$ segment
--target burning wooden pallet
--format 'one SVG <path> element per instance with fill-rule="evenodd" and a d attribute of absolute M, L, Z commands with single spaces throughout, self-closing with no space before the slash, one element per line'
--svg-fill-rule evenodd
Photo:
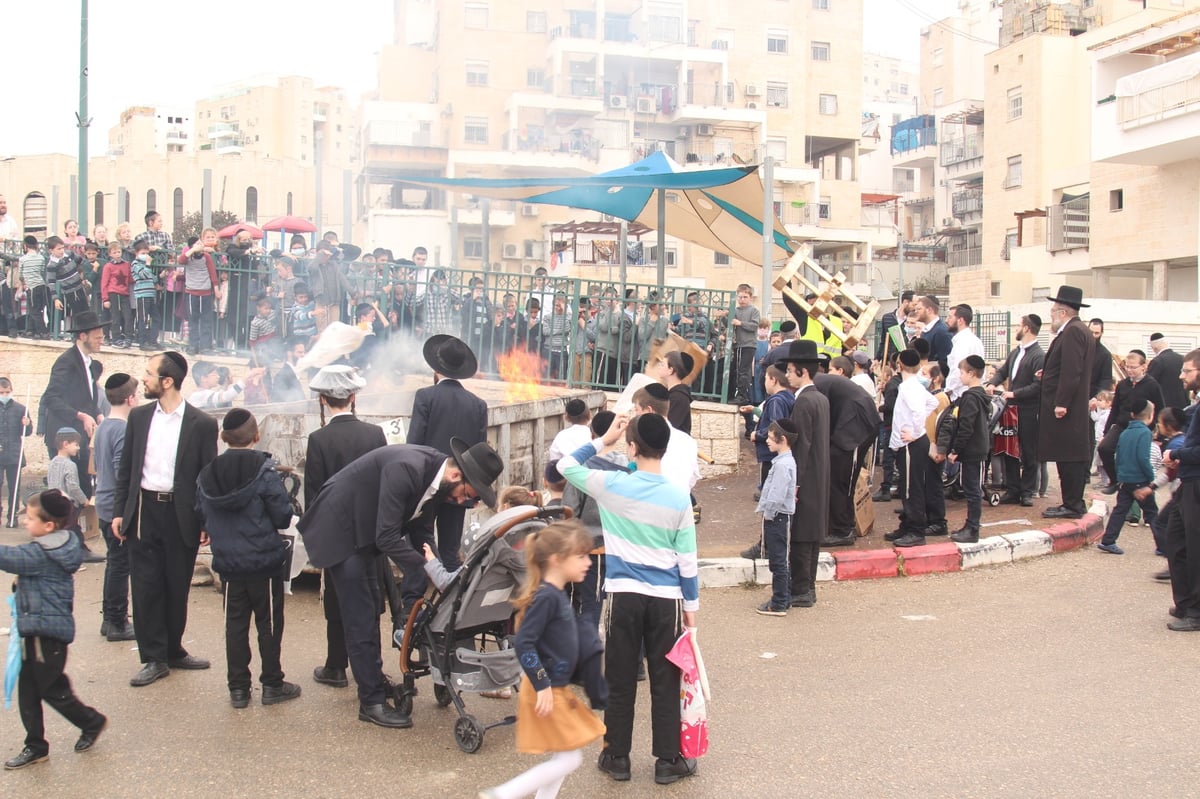
<path fill-rule="evenodd" d="M 881 308 L 876 299 L 865 302 L 845 288 L 846 276 L 841 271 L 831 275 L 817 263 L 808 258 L 801 252 L 797 252 L 789 260 L 774 281 L 773 286 L 782 292 L 785 300 L 801 308 L 808 317 L 845 342 L 846 348 L 856 347 L 867 335 Z M 791 287 L 792 281 L 797 281 L 816 296 L 813 302 L 809 302 Z M 821 284 L 814 284 L 805 277 L 804 268 L 809 269 L 820 278 Z M 842 320 L 848 320 L 852 326 L 849 332 L 843 332 Z M 847 304 L 853 310 L 853 314 L 839 303 Z"/>

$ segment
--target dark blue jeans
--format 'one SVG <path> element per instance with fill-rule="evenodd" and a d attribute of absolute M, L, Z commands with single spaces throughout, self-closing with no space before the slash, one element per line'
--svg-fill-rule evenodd
<path fill-rule="evenodd" d="M 962 477 L 961 482 L 967 505 L 966 526 L 978 529 L 981 521 L 982 491 L 982 483 L 985 464 L 981 462 L 960 461 L 961 468 L 960 473 Z"/>
<path fill-rule="evenodd" d="M 1151 484 L 1143 482 L 1141 483 L 1120 483 L 1118 487 L 1116 506 L 1110 514 L 1102 540 L 1102 544 L 1114 544 L 1117 540 L 1130 509 L 1135 501 L 1142 508 L 1144 522 L 1153 529 L 1154 521 L 1158 514 L 1157 504 L 1153 490 L 1145 500 L 1134 499 L 1134 492 Z"/>
<path fill-rule="evenodd" d="M 772 578 L 772 587 L 771 608 L 787 610 L 790 606 L 791 596 L 791 580 L 789 564 L 790 532 L 792 515 L 776 514 L 774 519 L 769 520 L 764 516 L 762 523 L 762 547 L 767 559 Z"/>
<path fill-rule="evenodd" d="M 99 525 L 107 548 L 102 601 L 103 620 L 122 629 L 128 622 L 130 563 L 130 547 L 127 541 L 120 541 L 113 535 L 111 521 L 100 520 Z"/>

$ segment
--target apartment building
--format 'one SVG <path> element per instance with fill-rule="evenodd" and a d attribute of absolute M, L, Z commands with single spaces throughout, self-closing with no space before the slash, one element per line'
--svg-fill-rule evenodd
<path fill-rule="evenodd" d="M 132 153 L 189 153 L 193 148 L 192 112 L 180 109 L 149 106 L 133 106 L 122 112 L 119 124 L 109 131 L 108 155 L 119 156 L 128 151 Z"/>
<path fill-rule="evenodd" d="M 919 64 L 900 58 L 879 53 L 865 52 L 863 56 L 863 100 L 865 104 L 880 103 L 902 103 L 917 99 L 920 91 L 920 73 Z"/>
<path fill-rule="evenodd" d="M 830 263 L 860 261 L 869 242 L 860 225 L 860 189 L 857 170 L 862 120 L 862 0 L 810 0 L 787 4 L 772 0 L 654 0 L 550 0 L 541 8 L 483 0 L 397 0 L 395 43 L 381 52 L 378 90 L 362 107 L 358 200 L 369 241 L 403 251 L 417 244 L 436 248 L 439 262 L 467 268 L 534 269 L 559 250 L 580 276 L 611 273 L 618 224 L 594 214 L 548 206 L 483 201 L 464 195 L 423 189 L 402 179 L 422 176 L 490 178 L 600 173 L 661 150 L 685 167 L 760 163 L 767 154 L 774 158 L 774 205 L 790 234 L 811 244 L 813 255 Z M 669 238 L 665 254 L 668 281 L 727 288 L 753 279 L 758 267 Z M 657 254 L 651 234 L 642 249 L 645 265 L 631 265 L 630 280 L 652 282 Z M 555 229 L 570 220 L 589 223 L 594 235 Z"/>

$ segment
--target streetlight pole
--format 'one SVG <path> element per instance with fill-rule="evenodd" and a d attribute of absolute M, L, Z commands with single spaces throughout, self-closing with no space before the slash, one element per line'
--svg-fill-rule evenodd
<path fill-rule="evenodd" d="M 87 208 L 88 196 L 88 131 L 91 121 L 88 116 L 88 0 L 81 0 L 80 33 L 79 107 L 77 114 L 78 140 L 78 163 L 77 167 L 78 177 L 77 219 L 81 232 L 86 236 L 89 228 Z"/>

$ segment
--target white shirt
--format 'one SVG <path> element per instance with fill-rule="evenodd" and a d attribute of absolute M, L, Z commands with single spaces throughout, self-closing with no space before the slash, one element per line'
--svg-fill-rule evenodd
<path fill-rule="evenodd" d="M 587 425 L 579 424 L 572 424 L 560 431 L 554 438 L 548 452 L 547 461 L 551 462 L 559 459 L 565 455 L 571 454 L 592 440 L 591 430 Z"/>
<path fill-rule="evenodd" d="M 864 389 L 873 400 L 876 396 L 876 387 L 874 382 L 870 375 L 866 373 L 859 373 L 850 378 L 852 382 Z"/>
<path fill-rule="evenodd" d="M 938 406 L 938 400 L 918 380 L 916 374 L 904 376 L 900 385 L 894 410 L 891 436 L 889 440 L 889 447 L 895 451 L 907 446 L 908 442 L 902 441 L 901 434 L 906 431 L 916 439 L 926 435 L 925 427 L 927 418 Z"/>
<path fill-rule="evenodd" d="M 21 238 L 17 222 L 10 213 L 0 220 L 0 239 L 11 240 L 17 240 Z"/>
<path fill-rule="evenodd" d="M 1026 352 L 1032 345 L 1036 343 L 1036 338 L 1027 343 L 1023 343 L 1019 344 L 1018 351 L 1014 359 L 1011 370 L 1008 376 L 1009 387 L 1011 391 L 1012 381 L 1014 380 L 1024 356 Z"/>
<path fill-rule="evenodd" d="M 180 402 L 177 408 L 171 413 L 164 412 L 160 404 L 156 403 L 149 430 L 140 486 L 143 490 L 162 492 L 170 492 L 174 491 L 175 470 L 181 427 L 185 406 L 185 402 Z"/>
<path fill-rule="evenodd" d="M 80 347 L 76 345 L 77 352 L 79 353 L 83 361 L 85 375 L 89 390 L 90 396 L 95 400 L 96 390 L 95 382 L 92 378 L 92 374 L 90 368 L 93 359 Z"/>
<path fill-rule="evenodd" d="M 409 520 L 410 521 L 419 517 L 424 506 L 434 495 L 437 491 L 443 479 L 446 467 L 446 463 L 444 460 L 431 484 L 421 498 Z"/>
<path fill-rule="evenodd" d="M 962 360 L 971 355 L 976 355 L 985 359 L 985 352 L 981 341 L 970 328 L 964 327 L 954 334 L 952 341 L 952 349 L 947 358 L 948 373 L 945 377 L 945 388 L 952 401 L 957 399 L 965 392 L 967 387 L 961 381 L 958 365 Z"/>
<path fill-rule="evenodd" d="M 671 483 L 690 493 L 699 478 L 698 457 L 698 449 L 695 439 L 671 425 L 669 442 L 661 462 L 662 476 Z"/>

